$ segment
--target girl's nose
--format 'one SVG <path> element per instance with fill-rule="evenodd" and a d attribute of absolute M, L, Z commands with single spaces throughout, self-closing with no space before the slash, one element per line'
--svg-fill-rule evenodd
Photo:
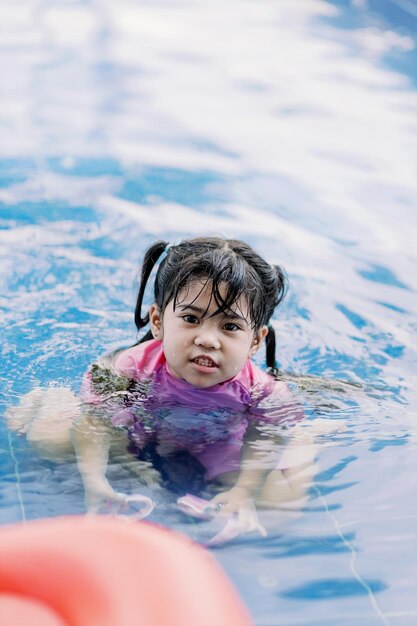
<path fill-rule="evenodd" d="M 194 340 L 195 345 L 200 346 L 206 349 L 214 349 L 218 350 L 221 346 L 219 338 L 217 334 L 214 330 L 201 328 L 197 334 Z"/>

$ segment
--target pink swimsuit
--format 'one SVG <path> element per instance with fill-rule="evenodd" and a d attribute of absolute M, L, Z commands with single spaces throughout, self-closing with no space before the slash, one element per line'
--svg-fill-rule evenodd
<path fill-rule="evenodd" d="M 123 351 L 116 355 L 113 365 L 113 373 L 131 381 L 138 381 L 140 391 L 132 394 L 133 400 L 120 409 L 120 399 L 110 415 L 113 425 L 128 428 L 131 438 L 140 448 L 152 441 L 158 441 L 158 452 L 163 455 L 178 450 L 186 450 L 196 457 L 206 470 L 205 478 L 209 480 L 223 473 L 239 469 L 244 435 L 250 421 L 276 424 L 300 419 L 303 415 L 285 383 L 277 381 L 255 365 L 248 359 L 241 371 L 231 379 L 208 388 L 196 388 L 184 380 L 174 377 L 169 371 L 160 341 L 150 340 Z M 103 403 L 103 396 L 98 394 L 94 386 L 90 370 L 84 379 L 83 392 L 84 401 L 95 405 Z"/>

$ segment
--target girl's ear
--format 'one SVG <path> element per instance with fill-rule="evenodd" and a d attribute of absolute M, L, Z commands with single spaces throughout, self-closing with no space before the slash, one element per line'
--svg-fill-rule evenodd
<path fill-rule="evenodd" d="M 262 342 L 268 333 L 268 327 L 265 325 L 259 329 L 255 332 L 250 352 L 250 356 L 252 356 L 256 353 L 260 346 L 261 346 Z"/>
<path fill-rule="evenodd" d="M 162 315 L 160 308 L 154 303 L 150 306 L 149 313 L 150 326 L 153 337 L 157 340 L 162 340 L 163 336 Z"/>

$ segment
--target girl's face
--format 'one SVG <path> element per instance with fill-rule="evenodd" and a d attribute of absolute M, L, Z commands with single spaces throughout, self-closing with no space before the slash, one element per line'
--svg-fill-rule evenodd
<path fill-rule="evenodd" d="M 230 379 L 240 371 L 248 358 L 255 353 L 268 331 L 266 325 L 255 332 L 248 316 L 248 309 L 246 299 L 242 298 L 235 302 L 231 311 L 210 316 L 219 308 L 212 294 L 212 286 L 210 282 L 196 280 L 186 287 L 179 295 L 175 311 L 171 300 L 162 315 L 155 303 L 150 310 L 151 329 L 155 338 L 162 341 L 165 355 L 170 373 L 177 378 L 185 380 L 196 387 L 207 388 Z M 220 286 L 220 295 L 225 296 L 225 287 Z"/>

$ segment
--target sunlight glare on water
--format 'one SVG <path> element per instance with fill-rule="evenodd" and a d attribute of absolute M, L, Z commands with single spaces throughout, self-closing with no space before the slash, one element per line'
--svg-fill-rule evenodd
<path fill-rule="evenodd" d="M 416 74 L 417 3 L 412 0 L 264 0 L 136 1 L 132 0 L 58 1 L 24 0 L 16 4 L 0 3 L 0 56 L 2 104 L 0 112 L 0 303 L 2 314 L 2 412 L 34 387 L 67 385 L 77 392 L 86 366 L 105 351 L 135 341 L 133 314 L 137 269 L 146 246 L 159 237 L 174 242 L 195 234 L 219 234 L 246 239 L 266 258 L 287 268 L 291 291 L 275 319 L 279 365 L 304 404 L 309 419 L 326 418 L 339 428 L 318 438 L 317 473 L 304 512 L 261 512 L 269 536 L 265 540 L 248 535 L 214 552 L 246 601 L 257 626 L 411 626 L 417 622 L 416 585 L 417 528 L 416 479 L 416 299 L 417 107 Z M 9 431 L 1 420 L 0 519 L 5 522 L 85 512 L 81 482 L 73 458 L 60 464 L 40 459 L 24 439 Z M 189 521 L 176 511 L 171 497 L 160 490 L 154 496 L 159 505 L 150 519 L 183 531 L 203 543 L 216 530 L 212 524 Z M 114 465 L 109 478 L 123 491 L 136 489 L 135 478 Z"/>

